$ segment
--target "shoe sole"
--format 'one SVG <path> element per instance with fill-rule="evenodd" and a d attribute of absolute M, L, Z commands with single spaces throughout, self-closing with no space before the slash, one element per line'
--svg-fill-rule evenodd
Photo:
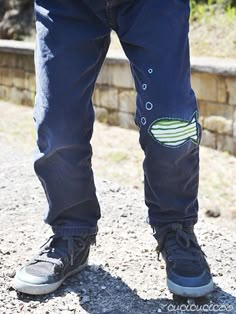
<path fill-rule="evenodd" d="M 67 273 L 63 279 L 54 283 L 46 284 L 31 284 L 27 282 L 25 282 L 17 278 L 17 275 L 14 279 L 13 285 L 14 289 L 18 291 L 19 292 L 32 295 L 39 295 L 48 294 L 57 290 L 66 279 L 70 276 L 84 269 L 88 264 L 88 258 L 85 263 L 72 271 Z"/>
<path fill-rule="evenodd" d="M 168 288 L 173 294 L 184 297 L 201 297 L 205 296 L 214 290 L 214 284 L 212 279 L 207 285 L 196 287 L 187 287 L 181 286 L 168 279 L 167 280 L 167 284 Z"/>

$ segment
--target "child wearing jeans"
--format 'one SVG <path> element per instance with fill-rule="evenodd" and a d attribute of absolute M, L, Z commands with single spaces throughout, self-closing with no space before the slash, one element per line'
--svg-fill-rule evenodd
<path fill-rule="evenodd" d="M 48 207 L 44 219 L 52 228 L 53 234 L 35 257 L 17 272 L 15 279 L 15 289 L 21 292 L 35 295 L 46 294 L 56 290 L 67 277 L 79 271 L 86 266 L 91 245 L 95 242 L 97 231 L 97 223 L 100 217 L 100 209 L 96 194 L 91 163 L 92 151 L 90 140 L 93 132 L 94 112 L 91 99 L 95 83 L 109 47 L 111 29 L 116 32 L 126 55 L 129 60 L 137 94 L 135 121 L 140 133 L 140 144 L 145 154 L 145 159 L 143 164 L 144 174 L 145 202 L 148 208 L 149 223 L 153 229 L 158 245 L 158 256 L 161 254 L 166 263 L 167 283 L 169 290 L 175 294 L 190 297 L 204 296 L 213 290 L 213 283 L 208 264 L 194 234 L 194 227 L 198 218 L 199 148 L 201 130 L 198 120 L 198 110 L 195 95 L 191 87 L 190 78 L 189 43 L 188 38 L 190 9 L 188 0 L 35 0 L 36 28 L 37 32 L 35 58 L 37 90 L 34 113 L 37 132 L 37 148 L 34 165 L 35 171 L 44 188 L 48 203 Z"/>

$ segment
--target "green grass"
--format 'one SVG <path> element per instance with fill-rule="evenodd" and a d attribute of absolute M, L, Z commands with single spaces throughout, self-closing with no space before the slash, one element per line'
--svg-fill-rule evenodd
<path fill-rule="evenodd" d="M 236 7 L 227 6 L 226 10 L 225 13 L 226 11 L 226 16 L 229 21 L 231 21 L 235 19 L 236 19 Z"/>
<path fill-rule="evenodd" d="M 236 19 L 236 9 L 235 2 L 231 0 L 206 0 L 204 1 L 190 0 L 191 6 L 191 20 L 194 21 L 206 21 L 210 18 L 214 17 L 216 14 L 221 13 L 219 14 L 224 14 L 229 21 Z"/>

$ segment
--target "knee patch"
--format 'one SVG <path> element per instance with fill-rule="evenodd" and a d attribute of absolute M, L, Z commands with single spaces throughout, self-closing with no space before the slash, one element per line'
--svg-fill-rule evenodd
<path fill-rule="evenodd" d="M 148 131 L 152 138 L 160 144 L 164 146 L 172 148 L 176 148 L 181 146 L 185 144 L 186 142 L 191 141 L 197 145 L 199 144 L 200 140 L 200 126 L 198 122 L 198 113 L 196 110 L 190 120 L 186 120 L 175 118 L 166 117 L 160 118 L 156 120 L 149 126 Z"/>

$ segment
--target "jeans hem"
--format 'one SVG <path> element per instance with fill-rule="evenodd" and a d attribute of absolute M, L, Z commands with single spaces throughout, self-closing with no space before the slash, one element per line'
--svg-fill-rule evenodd
<path fill-rule="evenodd" d="M 52 230 L 54 234 L 58 235 L 67 236 L 81 236 L 85 237 L 87 236 L 96 235 L 98 231 L 98 227 L 88 227 L 70 226 L 52 226 Z"/>
<path fill-rule="evenodd" d="M 177 223 L 177 222 L 182 224 L 183 227 L 191 227 L 195 225 L 197 223 L 198 219 L 197 217 L 195 218 L 177 218 L 162 220 L 150 218 L 147 218 L 147 223 L 153 227 L 160 227 L 168 224 Z"/>

